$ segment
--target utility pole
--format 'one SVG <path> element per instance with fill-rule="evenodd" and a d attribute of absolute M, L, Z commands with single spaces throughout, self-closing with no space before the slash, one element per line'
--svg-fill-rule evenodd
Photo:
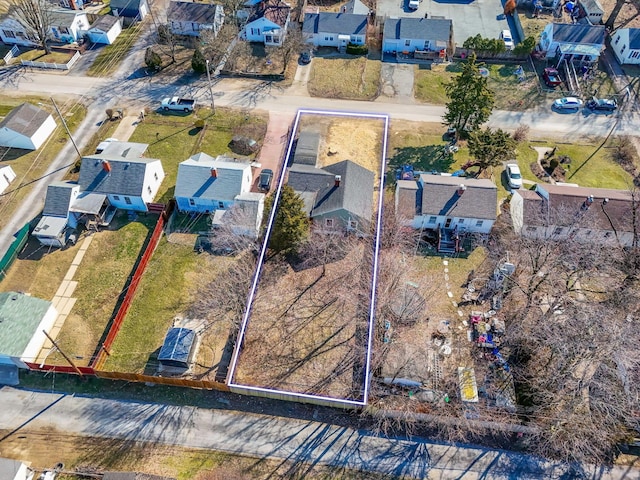
<path fill-rule="evenodd" d="M 211 98 L 211 104 L 212 112 L 215 116 L 215 112 L 214 97 L 212 89 L 210 73 L 209 66 L 209 61 L 210 60 L 206 59 L 206 66 L 208 82 L 208 86 Z"/>
<path fill-rule="evenodd" d="M 63 125 L 79 157 L 82 158 L 82 155 L 77 146 L 68 127 L 66 122 L 52 96 L 50 98 L 57 113 L 60 118 Z"/>
<path fill-rule="evenodd" d="M 61 354 L 64 358 L 74 369 L 77 374 L 82 378 L 84 378 L 84 376 L 77 366 L 74 363 L 60 348 L 59 346 L 54 340 L 46 331 L 47 330 L 43 330 L 44 335 L 51 341 L 53 345 Z"/>

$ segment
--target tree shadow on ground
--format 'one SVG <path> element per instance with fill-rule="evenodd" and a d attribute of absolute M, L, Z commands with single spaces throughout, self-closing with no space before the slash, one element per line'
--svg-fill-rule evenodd
<path fill-rule="evenodd" d="M 388 181 L 394 182 L 396 169 L 400 168 L 404 165 L 411 165 L 414 170 L 432 172 L 430 171 L 447 172 L 454 162 L 453 154 L 449 153 L 446 145 L 426 145 L 417 147 L 406 147 L 396 148 L 395 153 L 389 160 L 388 164 L 390 169 Z"/>

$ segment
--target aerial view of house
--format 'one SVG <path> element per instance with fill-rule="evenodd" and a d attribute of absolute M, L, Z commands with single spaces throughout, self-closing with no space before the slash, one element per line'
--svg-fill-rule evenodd
<path fill-rule="evenodd" d="M 240 35 L 244 40 L 251 42 L 260 42 L 266 45 L 279 45 L 283 43 L 290 20 L 291 6 L 282 0 L 261 0 L 258 2 L 249 2 L 249 11 L 247 21 Z"/>
<path fill-rule="evenodd" d="M 29 103 L 24 103 L 13 109 L 0 123 L 0 146 L 30 150 L 37 150 L 47 139 L 55 129 L 57 125 L 52 115 L 48 112 Z"/>
<path fill-rule="evenodd" d="M 167 16 L 172 33 L 179 35 L 199 36 L 201 30 L 206 30 L 212 31 L 216 36 L 224 21 L 223 5 L 216 4 L 200 3 L 172 0 L 167 11 Z"/>

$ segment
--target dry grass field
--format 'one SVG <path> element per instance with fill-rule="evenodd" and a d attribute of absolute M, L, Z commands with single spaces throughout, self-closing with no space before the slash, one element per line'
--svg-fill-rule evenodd
<path fill-rule="evenodd" d="M 372 100 L 378 96 L 380 82 L 381 62 L 376 60 L 369 60 L 364 57 L 346 58 L 326 58 L 316 57 L 313 62 L 312 69 L 308 85 L 308 91 L 312 96 L 358 100 Z"/>

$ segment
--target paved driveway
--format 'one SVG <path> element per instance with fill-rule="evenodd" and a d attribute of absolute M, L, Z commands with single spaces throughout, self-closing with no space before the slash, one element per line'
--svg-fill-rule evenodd
<path fill-rule="evenodd" d="M 378 0 L 377 9 L 377 15 L 384 17 L 409 17 L 424 18 L 425 14 L 430 18 L 437 16 L 453 20 L 454 42 L 460 47 L 467 38 L 480 34 L 486 38 L 498 38 L 502 30 L 509 29 L 507 21 L 503 16 L 503 7 L 500 0 L 475 0 L 471 1 L 461 0 L 422 0 L 417 11 L 409 10 L 407 6 L 408 0 Z"/>

